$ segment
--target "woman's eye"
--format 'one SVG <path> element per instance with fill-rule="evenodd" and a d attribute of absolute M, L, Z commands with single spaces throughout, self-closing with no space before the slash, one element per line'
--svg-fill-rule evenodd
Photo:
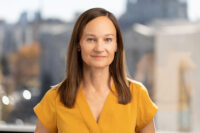
<path fill-rule="evenodd" d="M 92 42 L 96 40 L 93 38 L 87 38 L 88 43 L 89 42 Z"/>
<path fill-rule="evenodd" d="M 106 38 L 105 41 L 107 42 L 111 42 L 112 40 L 112 38 Z"/>

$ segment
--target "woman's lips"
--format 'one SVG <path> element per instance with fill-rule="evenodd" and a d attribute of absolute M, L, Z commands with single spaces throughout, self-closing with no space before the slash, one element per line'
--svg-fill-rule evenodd
<path fill-rule="evenodd" d="M 105 56 L 91 56 L 94 58 L 101 59 L 101 58 L 105 58 Z"/>

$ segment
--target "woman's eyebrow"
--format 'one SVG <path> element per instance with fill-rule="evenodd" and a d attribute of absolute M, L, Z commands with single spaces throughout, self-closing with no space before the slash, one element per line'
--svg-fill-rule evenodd
<path fill-rule="evenodd" d="M 113 34 L 105 34 L 105 36 L 111 36 L 109 35 L 114 36 L 114 34 Z"/>
<path fill-rule="evenodd" d="M 96 37 L 96 35 L 91 33 L 86 33 L 85 36 L 91 36 Z M 114 36 L 114 34 L 108 33 L 109 34 L 105 34 L 105 36 Z"/>

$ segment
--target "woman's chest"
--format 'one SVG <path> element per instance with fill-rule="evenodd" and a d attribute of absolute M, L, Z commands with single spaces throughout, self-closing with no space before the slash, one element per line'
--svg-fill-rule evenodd
<path fill-rule="evenodd" d="M 114 102 L 110 97 L 108 100 L 106 100 L 103 108 L 99 116 L 99 118 L 98 122 L 96 121 L 95 116 L 92 112 L 88 103 L 82 99 L 77 99 L 75 106 L 71 109 L 61 106 L 57 106 L 57 125 L 59 133 L 74 133 L 78 132 L 85 133 L 94 133 L 92 132 L 99 133 L 108 133 L 112 132 L 119 133 L 124 132 L 129 133 L 133 133 L 135 128 L 136 118 L 136 107 L 131 106 L 130 104 L 124 105 L 119 104 Z"/>
<path fill-rule="evenodd" d="M 102 111 L 103 111 L 105 107 L 104 106 L 106 103 L 106 101 L 108 97 L 108 93 L 104 94 L 97 94 L 87 95 L 85 96 L 85 100 L 86 104 L 88 104 L 89 109 L 91 112 L 96 122 L 98 122 L 99 119 Z"/>

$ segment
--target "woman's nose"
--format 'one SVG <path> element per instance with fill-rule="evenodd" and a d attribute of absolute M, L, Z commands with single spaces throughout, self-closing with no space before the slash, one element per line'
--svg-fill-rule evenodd
<path fill-rule="evenodd" d="M 95 46 L 94 50 L 97 52 L 99 52 L 103 51 L 103 41 L 101 40 L 97 40 Z"/>

